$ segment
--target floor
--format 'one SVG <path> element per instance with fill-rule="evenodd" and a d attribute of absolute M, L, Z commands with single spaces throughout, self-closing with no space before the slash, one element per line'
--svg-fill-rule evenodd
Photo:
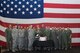
<path fill-rule="evenodd" d="M 71 49 L 65 50 L 55 50 L 49 51 L 45 50 L 44 52 L 44 50 L 40 51 L 41 50 L 37 51 L 18 51 L 14 53 L 79 53 L 80 53 L 80 47 L 72 47 Z M 8 51 L 4 51 L 4 52 L 1 53 L 12 53 L 14 52 Z"/>

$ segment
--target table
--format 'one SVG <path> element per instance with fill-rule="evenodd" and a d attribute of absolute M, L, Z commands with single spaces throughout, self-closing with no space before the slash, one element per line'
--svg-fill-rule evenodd
<path fill-rule="evenodd" d="M 50 49 L 54 47 L 54 42 L 51 40 L 43 41 L 35 40 L 33 43 L 33 47 L 35 50 L 36 47 L 40 47 L 41 50 L 43 50 L 43 48 L 47 48 L 46 47 Z"/>

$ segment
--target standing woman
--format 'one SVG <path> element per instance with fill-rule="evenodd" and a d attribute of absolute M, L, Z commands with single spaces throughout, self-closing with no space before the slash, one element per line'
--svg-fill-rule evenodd
<path fill-rule="evenodd" d="M 10 24 L 9 26 L 5 31 L 6 39 L 7 43 L 7 47 L 8 51 L 12 49 L 12 26 Z"/>

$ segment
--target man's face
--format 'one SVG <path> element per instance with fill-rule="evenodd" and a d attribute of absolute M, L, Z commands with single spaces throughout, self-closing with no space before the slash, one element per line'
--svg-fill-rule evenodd
<path fill-rule="evenodd" d="M 42 27 L 44 27 L 44 24 L 42 24 Z"/>
<path fill-rule="evenodd" d="M 21 25 L 21 30 L 23 28 Z"/>
<path fill-rule="evenodd" d="M 9 29 L 10 28 L 13 26 L 9 25 Z"/>
<path fill-rule="evenodd" d="M 31 28 L 34 26 L 30 25 L 30 29 Z"/>
<path fill-rule="evenodd" d="M 66 28 L 69 29 L 69 27 Z"/>
<path fill-rule="evenodd" d="M 20 26 L 18 26 L 18 29 L 20 29 Z"/>
<path fill-rule="evenodd" d="M 14 26 L 14 28 L 17 28 L 17 26 Z"/>

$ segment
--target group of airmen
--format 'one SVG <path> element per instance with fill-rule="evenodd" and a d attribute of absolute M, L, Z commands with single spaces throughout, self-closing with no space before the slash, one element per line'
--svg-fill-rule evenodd
<path fill-rule="evenodd" d="M 20 50 L 20 51 L 24 49 L 30 51 L 31 51 L 33 46 L 32 46 L 34 41 L 37 40 L 35 38 L 38 33 L 40 37 L 41 36 L 46 36 L 47 38 L 47 40 L 53 40 L 54 44 L 54 48 L 55 50 L 58 49 L 66 49 L 66 50 L 70 47 L 71 49 L 71 40 L 72 32 L 69 28 L 69 27 L 66 28 L 62 27 L 64 28 L 58 27 L 59 28 L 54 27 L 44 26 L 44 24 L 42 24 L 41 27 L 38 25 L 35 27 L 32 26 L 34 25 L 27 26 L 29 27 L 24 27 L 16 25 L 12 27 L 10 24 L 8 28 L 6 28 L 5 33 L 7 42 L 7 46 L 8 50 L 12 50 L 14 52 L 18 50 Z"/>

